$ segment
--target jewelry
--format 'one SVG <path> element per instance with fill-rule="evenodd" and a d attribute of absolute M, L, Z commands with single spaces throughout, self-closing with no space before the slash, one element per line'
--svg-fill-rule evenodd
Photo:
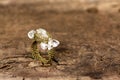
<path fill-rule="evenodd" d="M 28 34 L 28 36 L 29 38 L 34 40 L 31 47 L 32 49 L 32 57 L 37 60 L 39 60 L 43 63 L 41 64 L 46 64 L 50 63 L 51 65 L 51 62 L 54 57 L 55 52 L 54 48 L 58 46 L 60 43 L 58 40 L 54 39 L 52 39 L 52 36 L 45 30 L 41 28 L 38 29 L 29 31 Z"/>

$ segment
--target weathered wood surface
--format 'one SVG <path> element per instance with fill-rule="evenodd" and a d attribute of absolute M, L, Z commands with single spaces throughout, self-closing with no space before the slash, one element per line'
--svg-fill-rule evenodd
<path fill-rule="evenodd" d="M 48 2 L 41 3 L 23 4 L 23 2 L 20 4 L 17 3 L 11 4 L 12 2 L 8 5 L 0 5 L 0 80 L 47 80 L 45 79 L 52 80 L 97 80 L 95 79 L 102 80 L 119 80 L 120 78 L 119 73 L 120 75 L 120 48 L 120 22 L 119 5 L 116 5 L 120 2 L 110 7 L 109 7 L 105 8 L 110 12 L 99 11 L 97 7 L 83 10 L 83 8 L 75 7 L 71 9 L 72 5 L 71 3 L 66 1 L 65 3 L 63 2 L 62 1 L 60 5 L 59 2 L 52 4 L 52 2 L 48 5 L 47 6 Z M 56 50 L 57 52 L 56 56 L 59 61 L 60 65 L 58 65 L 53 62 L 53 66 L 49 66 L 43 67 L 39 61 L 34 61 L 36 60 L 31 59 L 30 46 L 33 40 L 29 40 L 27 36 L 27 32 L 32 29 L 36 29 L 40 27 L 44 28 L 53 35 L 56 39 L 60 40 L 61 44 Z M 74 2 L 74 6 L 78 6 L 78 2 Z M 71 6 L 65 6 L 66 4 Z M 107 8 L 111 9 L 109 11 Z M 112 12 L 111 14 L 111 10 L 112 8 Z M 115 8 L 112 7 L 117 7 Z"/>

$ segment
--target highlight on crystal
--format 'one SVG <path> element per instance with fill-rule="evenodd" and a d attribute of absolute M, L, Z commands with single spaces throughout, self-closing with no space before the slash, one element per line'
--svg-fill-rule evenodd
<path fill-rule="evenodd" d="M 32 50 L 32 56 L 33 58 L 42 62 L 42 64 L 52 64 L 51 61 L 54 60 L 54 56 L 55 52 L 54 48 L 58 46 L 60 43 L 58 40 L 52 38 L 52 36 L 44 29 L 40 28 L 35 30 L 30 30 L 28 33 L 29 40 L 30 39 L 34 40 L 31 46 Z M 43 57 L 43 55 L 42 57 L 43 53 L 48 57 Z"/>

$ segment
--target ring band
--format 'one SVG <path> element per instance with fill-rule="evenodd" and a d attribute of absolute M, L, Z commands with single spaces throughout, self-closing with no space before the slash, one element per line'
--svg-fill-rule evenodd
<path fill-rule="evenodd" d="M 47 64 L 51 61 L 54 56 L 55 52 L 54 49 L 49 50 L 47 51 L 47 55 L 44 55 L 48 57 L 48 58 L 47 60 L 44 56 L 43 58 L 42 55 L 38 48 L 37 49 L 37 45 L 40 44 L 36 41 L 35 40 L 32 44 L 31 49 L 32 47 L 32 57 L 37 60 L 40 60 L 43 64 Z"/>

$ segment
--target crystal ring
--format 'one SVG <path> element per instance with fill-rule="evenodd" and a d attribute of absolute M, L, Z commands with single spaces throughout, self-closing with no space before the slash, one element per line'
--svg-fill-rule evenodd
<path fill-rule="evenodd" d="M 43 63 L 41 64 L 46 64 L 50 63 L 50 65 L 53 58 L 54 58 L 55 52 L 54 48 L 58 46 L 60 43 L 58 40 L 52 38 L 52 36 L 45 30 L 41 28 L 38 29 L 29 31 L 28 34 L 28 36 L 29 38 L 34 40 L 31 47 L 32 49 L 32 57 L 37 60 L 39 60 Z"/>

